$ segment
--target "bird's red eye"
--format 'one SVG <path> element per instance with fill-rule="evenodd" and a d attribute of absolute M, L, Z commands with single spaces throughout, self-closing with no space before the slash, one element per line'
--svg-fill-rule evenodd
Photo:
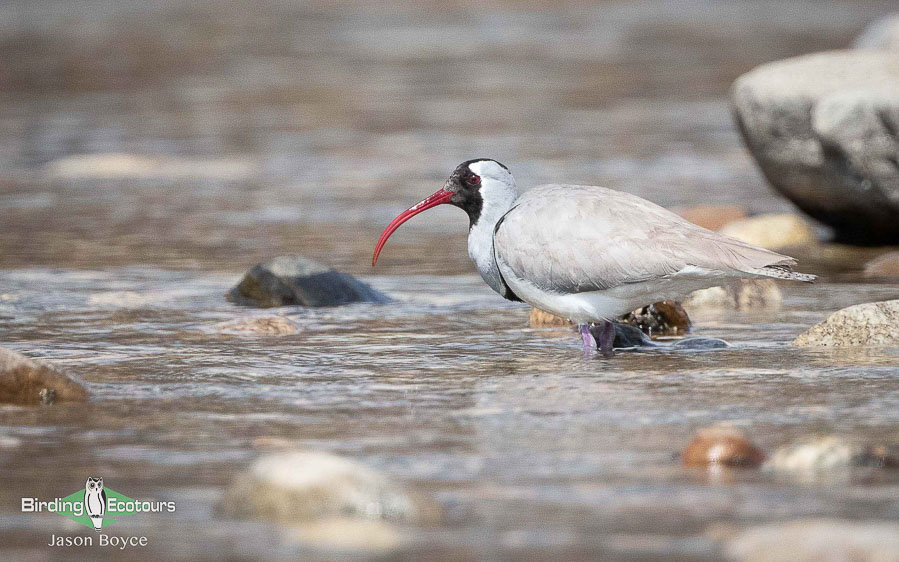
<path fill-rule="evenodd" d="M 466 183 L 472 186 L 474 186 L 479 185 L 481 181 L 481 177 L 475 174 L 470 174 L 466 179 Z"/>

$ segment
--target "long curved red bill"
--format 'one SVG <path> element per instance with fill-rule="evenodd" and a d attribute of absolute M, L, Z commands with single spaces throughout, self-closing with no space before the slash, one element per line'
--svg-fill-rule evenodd
<path fill-rule="evenodd" d="M 441 189 L 408 209 L 396 217 L 385 229 L 378 240 L 374 252 L 371 266 L 375 266 L 379 255 L 388 238 L 405 222 L 414 216 L 426 210 L 441 204 L 449 203 L 452 192 Z"/>

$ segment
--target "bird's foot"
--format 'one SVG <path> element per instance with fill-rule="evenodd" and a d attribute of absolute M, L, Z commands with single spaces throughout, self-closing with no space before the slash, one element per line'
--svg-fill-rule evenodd
<path fill-rule="evenodd" d="M 585 357 L 593 356 L 596 353 L 597 343 L 591 332 L 589 324 L 581 324 L 577 326 L 582 337 L 583 343 L 583 352 Z"/>
<path fill-rule="evenodd" d="M 597 324 L 598 345 L 600 352 L 604 357 L 608 358 L 614 356 L 613 348 L 616 332 L 614 324 L 606 319 Z"/>

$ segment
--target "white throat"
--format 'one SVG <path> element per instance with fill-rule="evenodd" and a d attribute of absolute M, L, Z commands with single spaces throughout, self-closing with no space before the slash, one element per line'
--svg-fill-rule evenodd
<path fill-rule="evenodd" d="M 514 179 L 509 171 L 494 161 L 484 160 L 468 165 L 471 171 L 481 177 L 480 193 L 482 198 L 482 206 L 480 215 L 476 223 L 471 226 L 468 238 L 468 253 L 482 277 L 494 291 L 505 297 L 507 292 L 501 278 L 494 254 L 493 236 L 497 223 L 513 206 L 518 194 Z"/>

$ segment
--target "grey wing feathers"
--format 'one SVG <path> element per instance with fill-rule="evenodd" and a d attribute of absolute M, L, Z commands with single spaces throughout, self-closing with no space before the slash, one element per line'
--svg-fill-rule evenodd
<path fill-rule="evenodd" d="M 535 188 L 523 194 L 494 234 L 496 256 L 501 265 L 513 274 L 549 291 L 576 292 L 602 290 L 625 284 L 676 275 L 719 276 L 761 276 L 810 282 L 815 277 L 791 272 L 795 259 L 704 229 L 655 204 L 632 195 L 599 187 L 550 185 Z"/>

